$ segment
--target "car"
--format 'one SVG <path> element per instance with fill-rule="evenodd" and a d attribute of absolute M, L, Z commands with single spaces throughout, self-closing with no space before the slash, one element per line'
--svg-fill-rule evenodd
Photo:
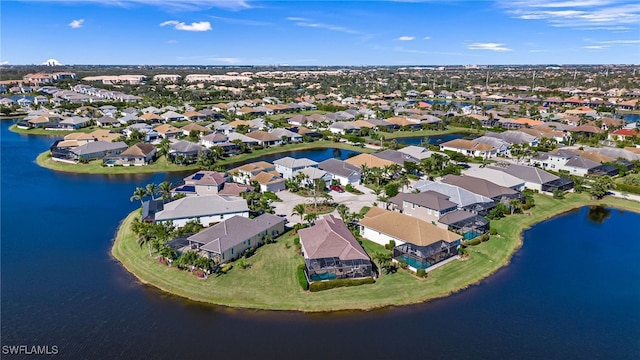
<path fill-rule="evenodd" d="M 345 192 L 344 191 L 344 189 L 337 185 L 330 185 L 329 188 L 334 191 L 341 193 Z"/>

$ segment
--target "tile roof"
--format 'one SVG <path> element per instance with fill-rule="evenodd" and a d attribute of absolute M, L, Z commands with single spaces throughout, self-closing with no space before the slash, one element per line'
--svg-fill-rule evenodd
<path fill-rule="evenodd" d="M 314 226 L 306 229 L 299 230 L 300 241 L 305 250 L 304 257 L 310 259 L 333 258 L 338 258 L 341 260 L 370 260 L 368 255 L 343 222 L 332 215 L 326 215 L 316 221 Z"/>

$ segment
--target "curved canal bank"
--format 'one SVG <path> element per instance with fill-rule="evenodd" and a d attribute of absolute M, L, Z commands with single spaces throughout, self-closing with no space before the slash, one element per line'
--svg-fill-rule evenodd
<path fill-rule="evenodd" d="M 198 170 L 198 166 L 194 164 L 188 165 L 177 165 L 166 161 L 164 157 L 161 157 L 151 164 L 146 166 L 126 166 L 108 167 L 102 165 L 102 160 L 93 160 L 86 164 L 73 164 L 60 162 L 52 160 L 49 151 L 44 151 L 37 156 L 36 163 L 41 167 L 57 171 L 80 174 L 103 174 L 107 175 L 130 174 L 147 174 L 171 172 L 181 172 Z M 345 150 L 358 153 L 369 152 L 375 151 L 365 147 L 359 147 L 342 143 L 323 140 L 307 143 L 295 144 L 291 144 L 258 150 L 224 159 L 216 163 L 216 165 L 226 167 L 240 164 L 262 158 L 266 156 L 318 149 L 326 149 L 331 148 Z"/>
<path fill-rule="evenodd" d="M 403 271 L 383 276 L 377 280 L 375 284 L 310 293 L 302 291 L 296 279 L 296 266 L 303 261 L 294 249 L 292 232 L 280 237 L 277 243 L 264 246 L 248 261 L 252 266 L 247 269 L 234 268 L 227 274 L 202 280 L 189 273 L 165 266 L 148 255 L 147 249 L 139 247 L 134 235 L 130 230 L 130 224 L 137 215 L 137 211 L 130 213 L 120 225 L 111 251 L 113 256 L 130 272 L 142 282 L 156 287 L 166 292 L 195 301 L 230 307 L 266 310 L 287 310 L 309 312 L 321 312 L 355 310 L 370 310 L 384 307 L 414 304 L 444 297 L 478 283 L 508 264 L 522 244 L 522 232 L 535 224 L 580 207 L 598 205 L 640 212 L 640 204 L 623 199 L 609 198 L 599 201 L 590 200 L 587 194 L 569 194 L 565 199 L 559 200 L 541 195 L 535 195 L 536 206 L 531 211 L 531 215 L 518 214 L 491 223 L 498 231 L 498 236 L 492 236 L 489 241 L 473 247 L 468 247 L 469 258 L 456 261 L 430 272 L 426 279 L 420 279 Z"/>

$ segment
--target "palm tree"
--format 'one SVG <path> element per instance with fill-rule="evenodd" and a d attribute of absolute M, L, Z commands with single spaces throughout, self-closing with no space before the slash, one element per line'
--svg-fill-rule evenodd
<path fill-rule="evenodd" d="M 318 216 L 316 213 L 309 213 L 304 216 L 304 220 L 308 222 L 309 226 L 310 225 L 316 220 L 317 220 Z"/>
<path fill-rule="evenodd" d="M 165 162 L 168 166 L 168 158 L 171 142 L 167 138 L 163 138 L 160 142 L 158 146 L 159 151 L 158 152 L 160 156 L 165 156 Z"/>
<path fill-rule="evenodd" d="M 407 174 L 402 174 L 397 180 L 400 185 L 401 185 L 403 190 L 407 187 L 409 186 L 410 182 L 408 177 Z"/>
<path fill-rule="evenodd" d="M 342 204 L 339 204 L 336 209 L 338 212 L 341 218 L 346 225 L 348 219 L 347 219 L 349 211 L 348 207 L 346 205 Z"/>
<path fill-rule="evenodd" d="M 509 202 L 510 210 L 512 216 L 515 212 L 519 212 L 521 207 L 521 201 L 518 199 L 511 199 Z"/>
<path fill-rule="evenodd" d="M 304 204 L 300 203 L 300 204 L 295 205 L 292 210 L 292 215 L 296 215 L 300 216 L 301 222 L 302 223 L 304 219 L 305 211 L 306 209 Z"/>
<path fill-rule="evenodd" d="M 173 186 L 172 182 L 167 181 L 163 181 L 165 182 L 160 183 L 157 190 L 163 200 L 169 200 L 171 197 L 171 190 Z"/>
<path fill-rule="evenodd" d="M 143 205 L 143 201 L 146 196 L 148 195 L 146 189 L 141 187 L 137 187 L 134 192 L 132 196 L 130 197 L 130 201 L 138 200 L 141 202 L 141 206 Z"/>
<path fill-rule="evenodd" d="M 221 159 L 224 155 L 225 152 L 224 149 L 219 146 L 212 146 L 210 149 L 212 155 L 217 159 Z"/>
<path fill-rule="evenodd" d="M 138 245 L 142 248 L 143 244 L 147 244 L 150 258 L 152 256 L 151 247 L 152 242 L 155 241 L 155 240 L 148 228 L 146 230 L 139 234 L 138 239 Z"/>
<path fill-rule="evenodd" d="M 361 180 L 363 184 L 367 184 L 369 179 L 370 171 L 370 170 L 367 165 L 363 163 L 362 165 L 361 163 Z"/>
<path fill-rule="evenodd" d="M 146 189 L 147 195 L 151 196 L 152 200 L 155 200 L 155 195 L 156 195 L 158 191 L 158 187 L 156 184 L 152 183 L 146 185 Z"/>

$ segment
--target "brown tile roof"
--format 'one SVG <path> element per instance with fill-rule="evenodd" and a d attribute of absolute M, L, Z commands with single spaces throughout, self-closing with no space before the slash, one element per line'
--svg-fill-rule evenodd
<path fill-rule="evenodd" d="M 455 139 L 450 141 L 440 144 L 441 146 L 446 147 L 455 148 L 459 149 L 472 150 L 489 151 L 493 149 L 492 145 L 476 142 L 471 140 L 461 139 Z"/>
<path fill-rule="evenodd" d="M 254 176 L 251 180 L 252 181 L 256 181 L 261 184 L 271 184 L 285 181 L 284 179 L 270 172 L 265 172 L 263 171 Z"/>
<path fill-rule="evenodd" d="M 164 119 L 159 115 L 150 112 L 143 114 L 139 117 L 145 121 L 156 120 L 160 121 Z"/>
<path fill-rule="evenodd" d="M 360 222 L 361 225 L 369 228 L 389 236 L 393 238 L 420 246 L 426 246 L 442 240 L 449 242 L 460 240 L 462 236 L 441 228 L 437 226 L 419 219 L 408 216 L 397 212 L 389 211 L 379 208 L 373 207 Z"/>
<path fill-rule="evenodd" d="M 138 143 L 133 145 L 126 150 L 121 153 L 123 155 L 141 156 L 145 157 L 155 150 L 156 149 L 153 145 L 145 143 Z"/>
<path fill-rule="evenodd" d="M 305 258 L 313 259 L 330 258 L 338 258 L 341 260 L 370 260 L 369 257 L 342 220 L 336 218 L 332 215 L 327 215 L 317 220 L 313 227 L 299 230 L 300 241 L 305 250 Z"/>
<path fill-rule="evenodd" d="M 178 128 L 172 125 L 168 124 L 164 124 L 157 126 L 153 129 L 159 133 L 163 134 L 178 133 L 182 133 L 182 131 Z"/>
<path fill-rule="evenodd" d="M 259 141 L 276 141 L 281 139 L 277 136 L 272 134 L 264 131 L 259 130 L 257 131 L 250 132 L 244 135 L 250 137 Z"/>
<path fill-rule="evenodd" d="M 382 168 L 382 167 L 395 164 L 394 162 L 387 160 L 381 159 L 370 154 L 360 154 L 353 157 L 346 159 L 345 162 L 360 167 L 364 164 L 369 168 L 378 167 Z"/>
<path fill-rule="evenodd" d="M 207 134 L 212 132 L 212 130 L 198 124 L 192 122 L 187 124 L 180 128 L 181 130 L 185 131 L 190 132 L 194 130 L 203 133 Z"/>

